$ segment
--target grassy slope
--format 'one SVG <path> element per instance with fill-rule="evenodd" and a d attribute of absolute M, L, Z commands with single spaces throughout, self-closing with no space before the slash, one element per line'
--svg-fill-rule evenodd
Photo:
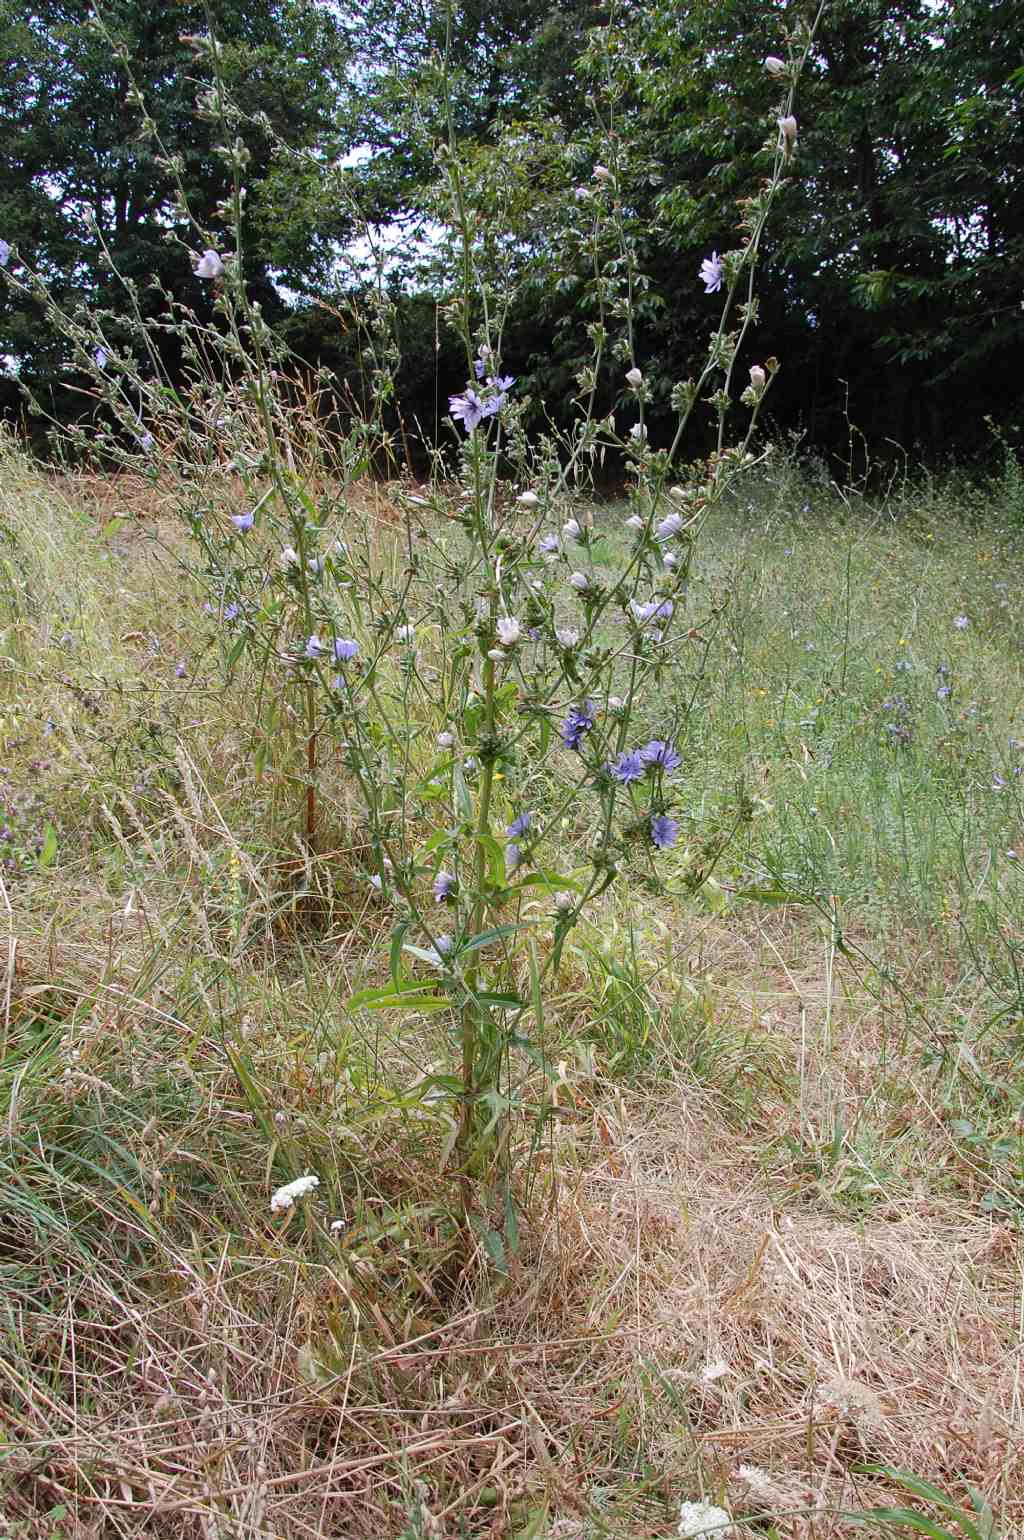
<path fill-rule="evenodd" d="M 778 471 L 717 529 L 693 601 L 694 640 L 668 707 L 684 750 L 684 849 L 665 863 L 674 898 L 612 889 L 604 912 L 570 952 L 545 1024 L 561 1111 L 522 1184 L 522 1240 L 510 1285 L 453 1249 L 438 1165 L 448 1124 L 415 1084 L 445 1050 L 436 1025 L 369 1022 L 342 1002 L 379 967 L 391 925 L 365 880 L 359 827 L 340 781 L 330 786 L 331 855 L 310 870 L 293 844 L 288 731 L 275 767 L 254 778 L 246 733 L 252 694 L 225 688 L 190 585 L 150 537 L 165 517 L 150 497 L 42 481 L 12 457 L 2 465 L 3 781 L 12 856 L 4 872 L 3 1165 L 0 1506 L 13 1534 L 58 1536 L 670 1535 L 680 1499 L 707 1496 L 792 1536 L 854 1533 L 838 1513 L 895 1494 L 864 1462 L 900 1464 L 965 1500 L 967 1482 L 987 1493 L 1006 1537 L 1024 1536 L 1020 1439 L 1020 926 L 1022 909 L 1020 559 L 1012 534 L 1013 486 L 974 533 L 933 493 L 898 523 L 850 513 Z M 321 1177 L 318 1195 L 283 1221 L 268 1214 L 268 1190 L 310 1169 Z M 767 908 L 729 898 L 751 882 L 800 900 Z M 685 879 L 713 860 L 717 888 L 688 898 Z"/>

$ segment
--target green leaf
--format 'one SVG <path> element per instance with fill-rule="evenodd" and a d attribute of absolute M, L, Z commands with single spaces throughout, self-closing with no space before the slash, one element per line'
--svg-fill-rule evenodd
<path fill-rule="evenodd" d="M 508 923 L 479 933 L 459 946 L 459 953 L 475 951 L 505 936 L 514 935 L 525 928 L 531 922 L 524 921 L 516 923 Z"/>
<path fill-rule="evenodd" d="M 39 867 L 45 869 L 53 865 L 58 852 L 58 840 L 56 831 L 51 824 L 47 823 L 44 829 L 44 837 L 41 849 L 37 858 Z"/>
<path fill-rule="evenodd" d="M 507 1277 L 508 1269 L 504 1246 L 500 1233 L 489 1226 L 481 1216 L 471 1213 L 468 1217 L 471 1226 L 498 1271 Z"/>
<path fill-rule="evenodd" d="M 468 823 L 472 818 L 472 801 L 467 788 L 461 765 L 457 761 L 453 767 L 453 783 L 455 802 L 455 809 L 458 817 Z"/>
<path fill-rule="evenodd" d="M 412 921 L 408 919 L 398 921 L 392 932 L 389 965 L 389 970 L 395 989 L 403 988 L 403 981 L 399 969 L 403 941 Z"/>
<path fill-rule="evenodd" d="M 447 996 L 427 989 L 416 980 L 400 979 L 396 984 L 359 991 L 350 997 L 346 1003 L 348 1009 L 366 1008 L 371 1009 L 400 1008 L 423 1011 L 445 1010 L 451 1004 Z"/>
<path fill-rule="evenodd" d="M 808 900 L 799 893 L 780 887 L 768 888 L 751 887 L 734 890 L 733 896 L 738 899 L 745 899 L 750 901 L 768 905 L 795 904 L 805 904 Z"/>
<path fill-rule="evenodd" d="M 956 1536 L 949 1530 L 915 1510 L 903 1508 L 876 1508 L 863 1511 L 856 1516 L 859 1523 L 870 1521 L 908 1528 L 918 1533 L 931 1536 L 933 1540 L 959 1540 Z"/>

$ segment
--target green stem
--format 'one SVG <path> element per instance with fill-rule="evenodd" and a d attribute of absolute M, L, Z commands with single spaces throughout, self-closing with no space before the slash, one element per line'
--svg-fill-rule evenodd
<path fill-rule="evenodd" d="M 480 1031 L 484 1010 L 474 999 L 479 977 L 479 952 L 473 952 L 473 960 L 464 975 L 468 998 L 462 1010 L 462 1100 L 459 1129 L 456 1144 L 462 1169 L 464 1208 L 468 1199 L 468 1163 L 472 1136 L 476 1071 L 480 1042 Z M 476 823 L 473 874 L 474 900 L 470 918 L 470 936 L 476 936 L 484 929 L 488 905 L 484 888 L 487 871 L 487 852 L 485 842 L 490 833 L 490 813 L 494 774 L 494 759 L 489 757 L 483 766 Z M 489 657 L 484 663 L 483 682 L 487 743 L 493 743 L 495 708 L 495 664 Z"/>

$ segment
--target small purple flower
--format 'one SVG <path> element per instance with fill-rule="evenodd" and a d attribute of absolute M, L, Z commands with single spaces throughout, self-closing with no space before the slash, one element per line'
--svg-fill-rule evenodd
<path fill-rule="evenodd" d="M 560 548 L 560 544 L 558 535 L 554 533 L 550 533 L 542 538 L 539 543 L 539 549 L 542 554 L 547 555 L 552 555 L 557 554 Z"/>
<path fill-rule="evenodd" d="M 512 387 L 515 383 L 515 377 L 510 376 L 488 377 L 487 384 L 501 392 L 503 397 Z"/>
<path fill-rule="evenodd" d="M 359 651 L 359 643 L 352 639 L 336 638 L 333 647 L 335 660 L 339 663 L 348 662 L 355 658 Z"/>
<path fill-rule="evenodd" d="M 432 884 L 433 895 L 437 903 L 446 902 L 453 894 L 457 886 L 457 880 L 454 875 L 442 870 L 437 875 Z"/>
<path fill-rule="evenodd" d="M 10 258 L 11 248 L 7 241 L 0 239 L 0 267 L 7 267 Z"/>
<path fill-rule="evenodd" d="M 947 700 L 950 696 L 952 692 L 951 686 L 943 684 L 936 691 L 936 698 L 941 701 Z"/>
<path fill-rule="evenodd" d="M 240 604 L 233 602 L 225 607 L 223 613 L 224 620 L 230 623 L 235 621 L 238 617 L 240 613 Z"/>
<path fill-rule="evenodd" d="M 492 415 L 487 412 L 485 403 L 476 390 L 468 388 L 463 394 L 450 396 L 449 407 L 452 418 L 462 423 L 467 433 L 472 431 L 485 416 Z"/>
<path fill-rule="evenodd" d="M 477 381 L 482 381 L 486 371 L 486 364 L 483 359 L 476 359 L 473 365 L 474 373 Z"/>
<path fill-rule="evenodd" d="M 664 814 L 659 814 L 652 817 L 650 828 L 652 841 L 656 848 L 660 850 L 670 849 L 676 844 L 678 837 L 678 823 Z"/>
<path fill-rule="evenodd" d="M 251 511 L 244 513 L 231 516 L 231 522 L 237 530 L 241 533 L 247 532 L 253 528 L 255 520 L 255 514 Z"/>
<path fill-rule="evenodd" d="M 560 730 L 560 735 L 567 748 L 578 750 L 585 734 L 592 729 L 595 720 L 592 703 L 585 702 L 579 706 L 571 708 Z"/>
<path fill-rule="evenodd" d="M 509 843 L 506 848 L 505 856 L 506 866 L 506 871 L 510 873 L 514 872 L 518 868 L 522 861 L 522 852 L 519 846 L 514 843 Z"/>
<path fill-rule="evenodd" d="M 101 347 L 97 347 L 94 352 L 93 357 L 97 368 L 102 371 L 106 368 L 109 356 L 105 349 Z"/>
<path fill-rule="evenodd" d="M 155 441 L 153 435 L 147 431 L 142 434 L 139 440 L 139 446 L 142 452 L 147 454 L 151 452 L 155 446 Z"/>
<path fill-rule="evenodd" d="M 308 659 L 315 660 L 321 657 L 325 651 L 324 645 L 318 637 L 314 635 L 308 638 L 305 644 L 304 653 Z"/>
<path fill-rule="evenodd" d="M 179 679 L 186 677 L 188 671 L 186 665 L 183 661 L 179 661 L 175 668 L 175 677 Z"/>
<path fill-rule="evenodd" d="M 636 751 L 622 752 L 614 764 L 608 764 L 606 768 L 614 779 L 624 785 L 628 785 L 642 780 L 645 774 L 645 766 L 640 753 Z"/>
<path fill-rule="evenodd" d="M 705 285 L 705 294 L 711 294 L 717 292 L 722 286 L 724 274 L 723 264 L 716 251 L 713 251 L 710 259 L 704 259 L 699 270 L 699 278 Z"/>
<path fill-rule="evenodd" d="M 960 630 L 964 630 L 968 628 L 970 622 L 968 616 L 964 614 L 960 614 L 955 618 L 953 623 L 956 629 Z"/>
<path fill-rule="evenodd" d="M 681 763 L 681 757 L 672 741 L 652 740 L 639 751 L 639 756 L 645 766 L 651 768 L 655 768 L 665 771 L 671 771 L 679 767 Z"/>
<path fill-rule="evenodd" d="M 525 834 L 530 829 L 532 814 L 528 811 L 517 816 L 507 828 L 507 836 L 511 839 L 515 839 Z"/>

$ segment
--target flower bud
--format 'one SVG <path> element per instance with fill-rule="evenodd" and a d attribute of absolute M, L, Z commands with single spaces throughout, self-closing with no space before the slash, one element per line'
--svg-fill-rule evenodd
<path fill-rule="evenodd" d="M 518 496 L 517 500 L 520 505 L 529 510 L 537 508 L 540 504 L 540 500 L 536 493 L 532 491 L 525 491 Z"/>
<path fill-rule="evenodd" d="M 777 56 L 771 55 L 767 55 L 764 61 L 764 66 L 768 74 L 773 78 L 778 78 L 784 74 L 787 66 L 785 61 Z"/>
<path fill-rule="evenodd" d="M 626 527 L 638 532 L 642 531 L 645 527 L 645 521 L 641 516 L 634 514 L 625 521 Z"/>
<path fill-rule="evenodd" d="M 751 387 L 759 394 L 764 390 L 767 378 L 765 370 L 759 365 L 753 365 L 750 369 L 750 375 Z"/>
<path fill-rule="evenodd" d="M 625 377 L 627 381 L 634 390 L 638 389 L 642 383 L 643 379 L 642 373 L 635 365 L 628 370 Z"/>
<path fill-rule="evenodd" d="M 594 166 L 592 175 L 595 180 L 602 182 L 609 182 L 612 178 L 612 173 L 607 167 L 600 163 Z"/>
<path fill-rule="evenodd" d="M 570 518 L 562 527 L 562 532 L 565 537 L 579 541 L 582 534 L 582 529 L 576 518 Z"/>
<path fill-rule="evenodd" d="M 778 124 L 782 137 L 785 150 L 789 154 L 796 145 L 798 129 L 796 117 L 789 115 L 778 120 Z"/>
<path fill-rule="evenodd" d="M 501 663 L 505 661 L 507 656 L 505 652 L 499 648 L 493 648 L 488 651 L 487 656 L 490 660 L 496 663 Z"/>
<path fill-rule="evenodd" d="M 580 571 L 574 571 L 570 576 L 568 580 L 570 585 L 580 593 L 586 592 L 590 586 L 590 581 L 587 575 Z"/>
<path fill-rule="evenodd" d="M 451 732 L 445 731 L 438 734 L 436 741 L 437 747 L 441 749 L 449 749 L 453 747 L 455 742 L 455 737 Z"/>
<path fill-rule="evenodd" d="M 553 904 L 556 910 L 561 913 L 567 913 L 573 906 L 573 898 L 572 894 L 566 891 L 559 891 L 554 894 L 553 899 Z"/>

